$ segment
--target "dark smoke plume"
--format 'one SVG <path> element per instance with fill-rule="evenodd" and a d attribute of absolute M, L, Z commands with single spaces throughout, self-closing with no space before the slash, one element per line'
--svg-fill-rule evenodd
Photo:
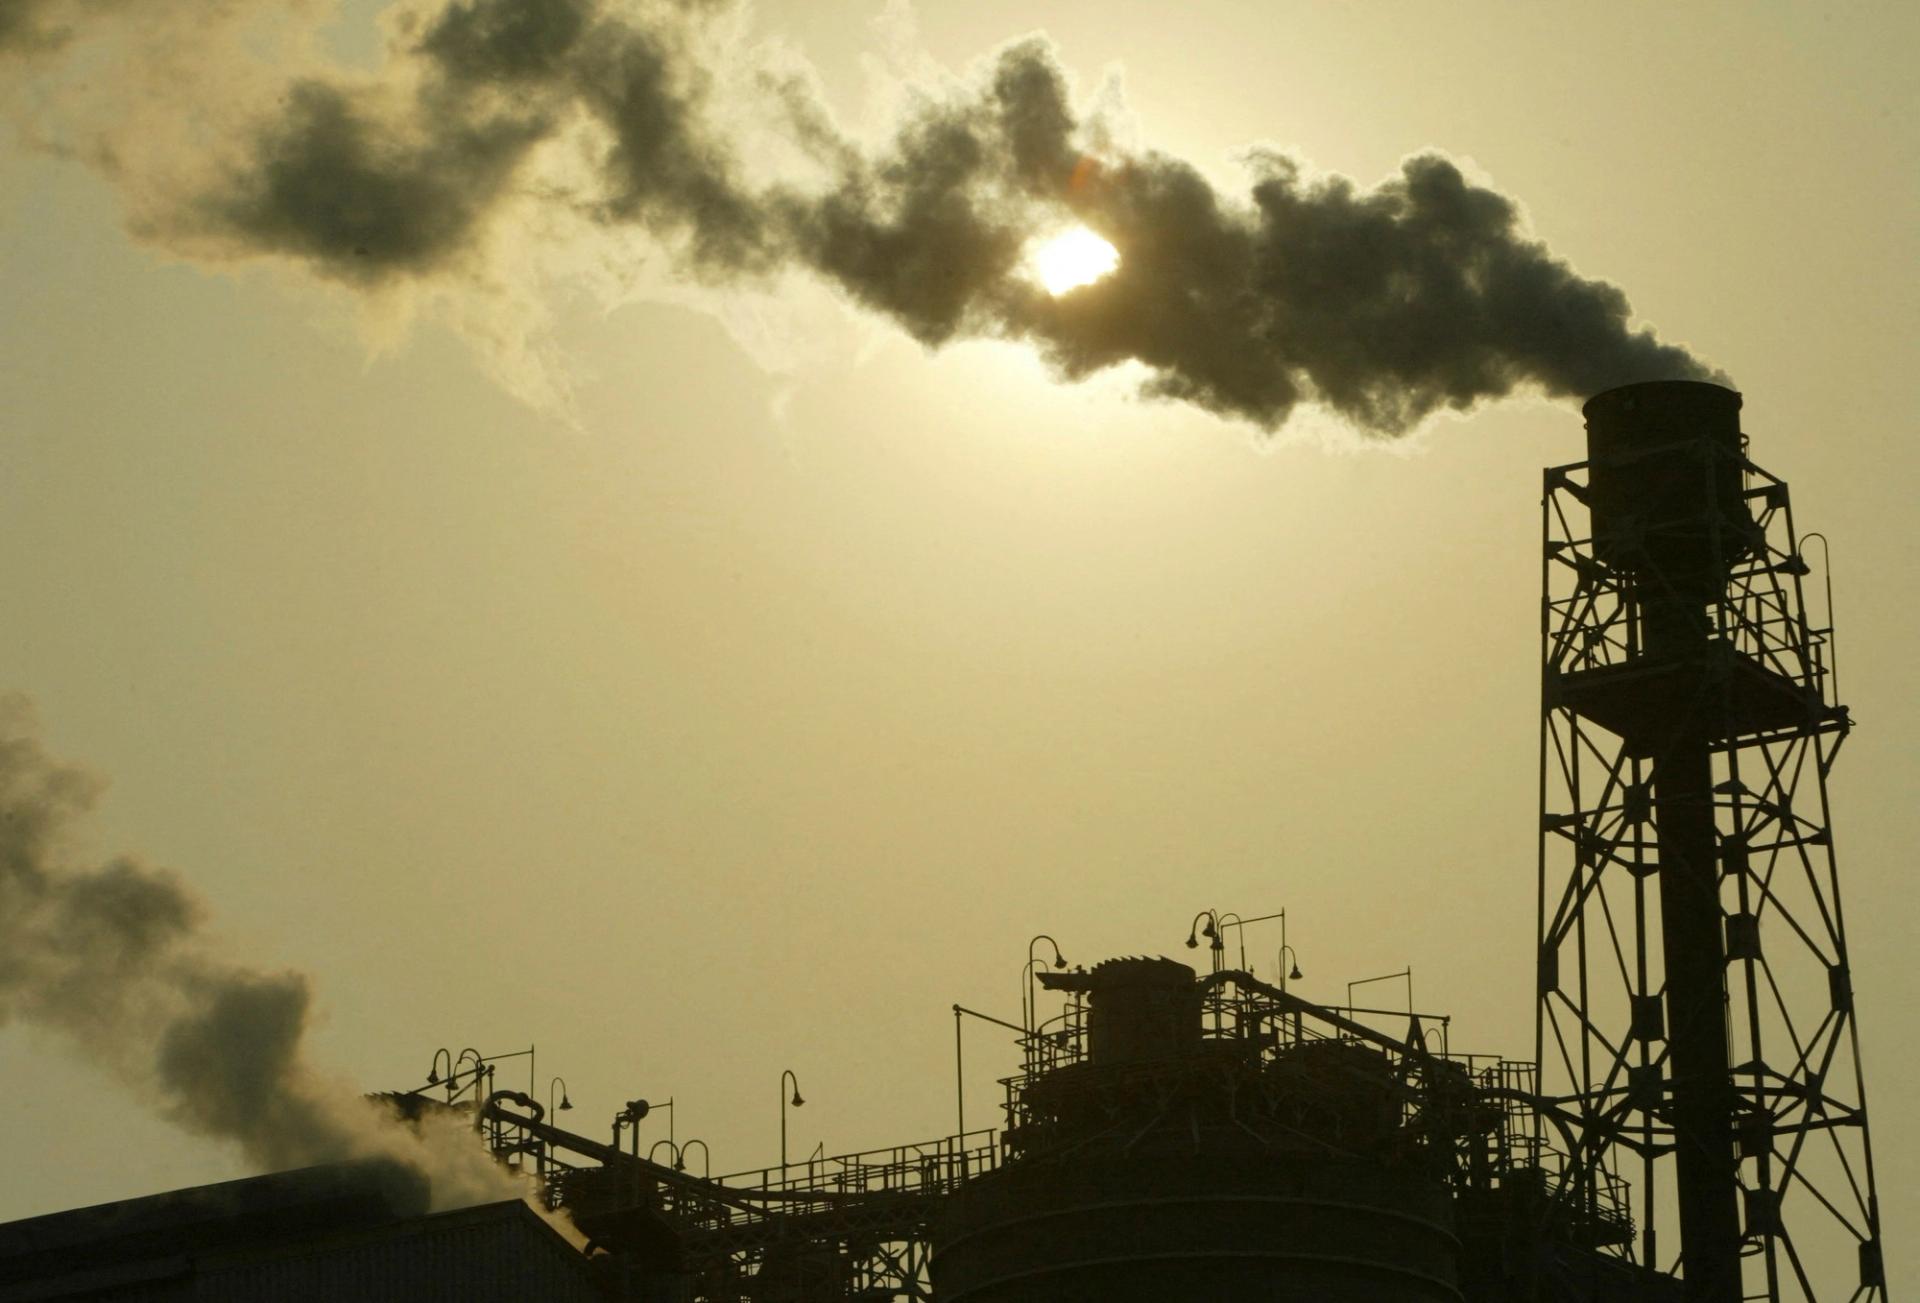
<path fill-rule="evenodd" d="M 0 50 L 38 51 L 54 47 L 65 41 L 66 33 L 48 20 L 44 0 L 0 0 Z"/>
<path fill-rule="evenodd" d="M 305 1060 L 302 1044 L 312 1010 L 309 983 L 300 973 L 255 971 L 213 951 L 202 934 L 203 906 L 175 875 L 125 856 L 84 864 L 71 854 L 70 831 L 98 795 L 97 781 L 46 756 L 36 739 L 29 710 L 19 698 L 0 698 L 0 1028 L 16 1020 L 53 1033 L 137 1092 L 162 1116 L 193 1133 L 233 1144 L 256 1169 L 273 1170 L 376 1155 L 396 1159 L 428 1176 L 441 1207 L 522 1194 L 465 1126 L 413 1131 L 398 1126 L 342 1084 L 325 1079 Z"/>
<path fill-rule="evenodd" d="M 1522 388 L 1572 398 L 1632 380 L 1717 377 L 1685 351 L 1635 327 L 1623 292 L 1579 274 L 1530 236 L 1515 202 L 1469 180 L 1444 156 L 1423 153 L 1375 188 L 1308 174 L 1298 161 L 1268 150 L 1249 155 L 1246 193 L 1226 193 L 1192 165 L 1156 152 L 1122 150 L 1073 105 L 1066 75 L 1043 37 L 1010 43 L 963 89 L 927 90 L 877 144 L 841 132 L 802 76 L 728 66 L 752 57 L 710 38 L 722 6 L 605 0 L 459 0 L 398 8 L 388 62 L 377 76 L 308 73 L 288 80 L 271 112 L 254 111 L 228 138 L 218 167 L 178 203 L 144 206 L 143 234 L 205 257 L 292 257 L 329 279 L 374 286 L 480 273 L 491 233 L 518 203 L 546 204 L 610 229 L 639 228 L 673 253 L 684 276 L 703 284 L 765 284 L 790 269 L 810 272 L 931 348 L 962 337 L 1027 341 L 1067 380 L 1133 362 L 1146 370 L 1145 392 L 1274 429 L 1303 401 L 1323 405 L 1372 432 L 1400 434 L 1437 409 L 1464 409 Z M 1057 298 L 1038 287 L 1027 263 L 1034 238 L 1079 221 L 1118 248 L 1117 271 Z M 59 64 L 67 5 L 58 0 L 0 0 L 0 46 L 41 67 Z M 804 180 L 748 163 L 749 145 L 731 124 L 746 107 L 777 117 L 787 151 L 806 160 Z"/>

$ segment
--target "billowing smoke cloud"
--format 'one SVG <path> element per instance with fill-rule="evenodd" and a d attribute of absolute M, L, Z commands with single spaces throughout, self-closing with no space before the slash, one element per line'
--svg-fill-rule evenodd
<path fill-rule="evenodd" d="M 47 12 L 49 6 L 46 0 L 0 0 L 0 50 L 37 51 L 55 47 L 63 42 L 67 34 L 65 30 L 53 24 Z"/>
<path fill-rule="evenodd" d="M 524 1191 L 489 1156 L 470 1128 L 449 1119 L 416 1130 L 400 1126 L 344 1085 L 321 1076 L 304 1058 L 303 1040 L 312 1008 L 309 984 L 301 974 L 250 969 L 211 950 L 202 931 L 203 906 L 175 875 L 124 856 L 91 865 L 72 860 L 69 833 L 97 795 L 97 781 L 48 757 L 38 743 L 28 708 L 19 698 L 0 698 L 0 1028 L 18 1020 L 55 1034 L 138 1093 L 167 1119 L 196 1134 L 233 1144 L 254 1168 L 272 1170 L 372 1156 L 396 1159 L 428 1177 L 438 1206 L 520 1197 Z"/>
<path fill-rule="evenodd" d="M 271 111 L 256 109 L 216 152 L 220 162 L 176 203 L 144 206 L 143 235 L 205 257 L 283 256 L 337 281 L 370 286 L 478 274 L 507 214 L 544 204 L 606 229 L 640 229 L 673 254 L 683 276 L 702 283 L 755 284 L 800 269 L 932 348 L 963 337 L 1027 341 L 1067 380 L 1130 363 L 1145 368 L 1145 392 L 1274 429 L 1303 401 L 1324 405 L 1368 431 L 1399 434 L 1438 409 L 1464 409 L 1522 388 L 1575 397 L 1631 380 L 1716 377 L 1686 352 L 1636 327 L 1621 290 L 1578 274 L 1529 235 L 1520 209 L 1439 154 L 1419 155 L 1371 190 L 1264 149 L 1248 155 L 1246 192 L 1227 192 L 1183 160 L 1116 146 L 1100 117 L 1076 112 L 1066 74 L 1042 37 L 1008 44 L 969 82 L 926 89 L 877 142 L 847 134 L 791 68 L 742 68 L 755 54 L 711 38 L 725 11 L 709 5 L 603 0 L 458 0 L 394 9 L 388 58 L 378 74 L 307 73 L 287 78 Z M 1117 271 L 1058 297 L 1040 288 L 1026 263 L 1033 238 L 1078 221 L 1119 249 Z M 73 45 L 60 0 L 0 0 L 0 47 L 46 68 Z M 803 177 L 748 163 L 740 118 L 773 115 Z"/>

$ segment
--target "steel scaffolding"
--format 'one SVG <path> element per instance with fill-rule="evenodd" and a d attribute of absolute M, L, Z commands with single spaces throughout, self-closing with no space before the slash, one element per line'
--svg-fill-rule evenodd
<path fill-rule="evenodd" d="M 1625 471 L 1592 459 L 1545 472 L 1538 1037 L 1546 1119 L 1560 1118 L 1574 1147 L 1559 1195 L 1581 1200 L 1616 1176 L 1633 1186 L 1640 1233 L 1615 1249 L 1623 1257 L 1684 1279 L 1689 1301 L 1886 1299 L 1857 1029 L 1826 782 L 1852 721 L 1836 696 L 1830 607 L 1810 620 L 1802 542 L 1794 528 L 1787 485 L 1748 461 L 1735 423 L 1733 439 L 1659 437 L 1624 458 Z M 1578 1281 L 1559 1281 L 1542 1297 L 1581 1298 Z"/>

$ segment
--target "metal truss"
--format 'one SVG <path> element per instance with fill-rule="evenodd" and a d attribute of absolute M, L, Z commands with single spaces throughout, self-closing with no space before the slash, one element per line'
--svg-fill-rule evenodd
<path fill-rule="evenodd" d="M 933 1297 L 929 1271 L 931 1217 L 942 1200 L 962 1183 L 999 1165 L 997 1135 L 988 1131 L 720 1176 L 702 1176 L 551 1126 L 538 1102 L 517 1092 L 501 1091 L 464 1107 L 478 1109 L 481 1128 L 493 1153 L 509 1166 L 536 1176 L 548 1208 L 566 1210 L 612 1266 L 611 1280 L 625 1279 L 620 1273 L 674 1277 L 689 1303 L 917 1303 Z M 674 1247 L 662 1258 L 661 1231 L 667 1232 Z M 383 1097 L 397 1103 L 416 1100 L 416 1093 Z"/>
<path fill-rule="evenodd" d="M 1555 1197 L 1580 1201 L 1618 1177 L 1634 1188 L 1640 1228 L 1609 1251 L 1659 1273 L 1688 1275 L 1676 1251 L 1676 1154 L 1687 1145 L 1719 1146 L 1738 1186 L 1738 1288 L 1711 1297 L 1775 1300 L 1886 1300 L 1886 1289 L 1855 1012 L 1826 781 L 1852 722 L 1836 697 L 1830 608 L 1818 626 L 1809 619 L 1801 541 L 1794 531 L 1787 485 L 1738 455 L 1743 496 L 1757 528 L 1714 539 L 1730 578 L 1707 610 L 1695 652 L 1676 659 L 1647 646 L 1648 606 L 1678 600 L 1644 564 L 1630 575 L 1597 556 L 1587 506 L 1588 462 L 1545 472 L 1538 1057 L 1546 1096 L 1542 1116 L 1559 1122 L 1572 1151 Z M 1674 913 L 1672 883 L 1662 881 L 1661 821 L 1700 816 L 1657 792 L 1654 756 L 1687 729 L 1711 765 L 1711 829 L 1715 864 L 1706 867 L 1724 949 L 1724 1030 L 1678 1027 L 1661 913 Z M 1726 1036 L 1729 1081 L 1689 1084 L 1675 1065 L 1674 1044 L 1689 1034 Z M 1721 1137 L 1691 1135 L 1682 1093 L 1706 1089 L 1731 1118 Z M 1561 1282 L 1550 1296 L 1577 1299 L 1579 1282 Z"/>
<path fill-rule="evenodd" d="M 930 1299 L 930 1220 L 941 1200 L 969 1178 L 992 1169 L 999 1161 L 997 1138 L 990 1130 L 966 1135 L 713 1178 L 661 1210 L 680 1229 L 696 1299 L 808 1302 L 840 1299 L 873 1303 Z"/>

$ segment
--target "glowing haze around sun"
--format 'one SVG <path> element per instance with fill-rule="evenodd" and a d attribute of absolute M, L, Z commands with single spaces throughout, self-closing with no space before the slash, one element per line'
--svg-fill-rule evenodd
<path fill-rule="evenodd" d="M 1113 271 L 1119 264 L 1119 253 L 1112 244 L 1085 226 L 1075 226 L 1045 239 L 1035 245 L 1030 254 L 1032 267 L 1041 284 L 1049 293 L 1057 296 L 1097 280 Z"/>

